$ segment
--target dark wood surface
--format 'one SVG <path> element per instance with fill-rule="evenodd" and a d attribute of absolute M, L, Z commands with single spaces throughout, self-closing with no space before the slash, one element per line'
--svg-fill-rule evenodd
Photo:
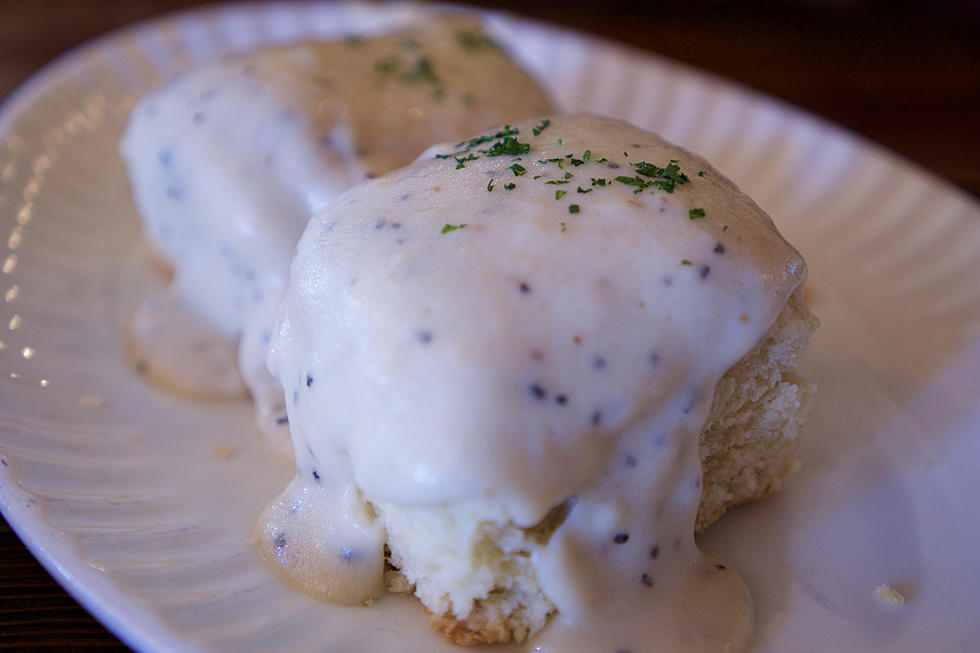
<path fill-rule="evenodd" d="M 479 3 L 483 5 L 508 8 L 518 13 L 605 36 L 690 63 L 802 107 L 901 154 L 973 194 L 980 194 L 980 41 L 980 4 L 973 2 L 910 3 L 862 1 L 754 3 L 691 0 L 687 2 L 515 2 Z M 189 0 L 0 0 L 0 99 L 44 64 L 94 36 L 142 19 L 199 3 Z M 108 650 L 125 648 L 60 588 L 26 550 L 5 522 L 0 521 L 0 649 Z"/>

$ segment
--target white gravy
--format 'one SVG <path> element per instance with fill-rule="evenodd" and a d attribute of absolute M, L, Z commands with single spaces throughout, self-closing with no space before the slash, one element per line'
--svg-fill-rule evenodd
<path fill-rule="evenodd" d="M 692 536 L 702 486 L 697 445 L 717 380 L 764 336 L 790 294 L 806 277 L 805 264 L 758 207 L 700 157 L 624 123 L 589 115 L 529 121 L 459 146 L 434 149 L 406 168 L 351 189 L 314 218 L 300 241 L 268 359 L 285 392 L 298 469 L 297 479 L 259 523 L 269 549 L 279 537 L 314 555 L 281 568 L 283 575 L 301 585 L 311 569 L 365 573 L 335 600 L 352 604 L 375 596 L 385 534 L 359 525 L 373 502 L 433 507 L 471 500 L 498 501 L 514 524 L 531 527 L 556 505 L 573 498 L 572 510 L 551 539 L 531 556 L 538 582 L 559 611 L 531 642 L 536 651 L 564 652 L 735 651 L 745 648 L 752 626 L 751 598 L 735 571 L 699 552 Z M 351 523 L 296 529 L 280 508 L 313 491 L 335 505 L 319 509 L 333 516 L 353 515 Z M 337 562 L 338 552 L 355 549 L 372 564 L 355 569 Z M 338 507 L 357 495 L 364 511 Z"/>

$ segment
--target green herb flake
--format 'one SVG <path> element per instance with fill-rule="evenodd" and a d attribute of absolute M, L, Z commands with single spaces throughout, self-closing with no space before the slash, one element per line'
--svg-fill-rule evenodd
<path fill-rule="evenodd" d="M 415 67 L 406 72 L 401 75 L 401 79 L 407 83 L 420 83 L 424 82 L 435 83 L 440 83 L 440 79 L 434 72 L 432 68 L 431 61 L 426 57 L 420 57 L 416 62 Z"/>
<path fill-rule="evenodd" d="M 509 191 L 512 190 L 516 189 L 516 184 L 512 182 L 509 183 L 504 185 L 504 188 Z"/>
<path fill-rule="evenodd" d="M 595 189 L 593 188 L 583 189 L 580 185 L 577 189 L 578 194 L 579 193 L 587 193 L 591 192 Z"/>
<path fill-rule="evenodd" d="M 398 67 L 400 63 L 399 58 L 395 55 L 390 55 L 381 59 L 380 59 L 375 62 L 375 70 L 380 73 L 384 74 L 394 72 Z"/>
<path fill-rule="evenodd" d="M 689 219 L 694 220 L 704 218 L 706 214 L 704 208 L 694 208 L 689 210 Z"/>
<path fill-rule="evenodd" d="M 515 176 L 521 176 L 527 173 L 526 168 L 517 163 L 515 163 L 507 168 L 512 171 Z"/>
<path fill-rule="evenodd" d="M 551 119 L 543 119 L 541 123 L 531 129 L 535 137 L 539 135 L 551 124 Z"/>
<path fill-rule="evenodd" d="M 575 214 L 575 213 L 579 213 L 580 208 L 578 204 L 571 204 L 569 207 L 569 212 Z"/>
<path fill-rule="evenodd" d="M 569 172 L 566 172 L 564 175 L 564 179 L 569 179 L 573 177 L 573 174 Z"/>
<path fill-rule="evenodd" d="M 566 191 L 562 190 L 556 190 L 555 193 L 555 199 L 558 200 L 562 198 L 566 193 Z"/>
<path fill-rule="evenodd" d="M 592 178 L 590 183 L 594 186 L 598 186 L 603 187 L 607 185 L 607 180 L 603 178 L 595 179 L 597 178 Z"/>
<path fill-rule="evenodd" d="M 584 160 L 579 159 L 575 158 L 571 158 L 569 162 L 574 166 L 580 166 L 584 164 Z"/>
<path fill-rule="evenodd" d="M 563 145 L 563 140 L 564 139 L 561 138 L 557 139 L 557 145 L 558 147 L 562 147 Z"/>
<path fill-rule="evenodd" d="M 725 232 L 728 230 L 729 226 L 726 224 L 725 226 L 724 224 L 722 231 Z"/>
<path fill-rule="evenodd" d="M 601 157 L 595 160 L 598 163 L 603 163 L 608 161 L 608 159 L 604 157 Z"/>
<path fill-rule="evenodd" d="M 694 264 L 689 260 L 687 259 L 683 259 L 681 262 L 681 265 L 689 266 Z"/>
<path fill-rule="evenodd" d="M 487 186 L 487 190 L 488 192 L 492 192 L 494 185 L 494 179 L 491 179 L 488 184 Z"/>
<path fill-rule="evenodd" d="M 700 177 L 704 177 L 705 175 L 705 171 L 701 170 L 703 171 L 700 171 L 696 174 Z"/>
<path fill-rule="evenodd" d="M 553 185 L 560 185 L 570 183 L 566 180 L 551 180 L 546 182 L 546 184 Z"/>
<path fill-rule="evenodd" d="M 542 175 L 536 175 L 531 178 L 535 180 L 536 180 L 542 177 Z"/>
<path fill-rule="evenodd" d="M 615 181 L 628 185 L 636 187 L 633 193 L 639 193 L 653 184 L 654 182 L 644 180 L 638 176 L 633 177 L 623 176 L 616 176 Z"/>
<path fill-rule="evenodd" d="M 481 150 L 480 151 L 492 157 L 506 155 L 518 155 L 527 153 L 530 149 L 530 144 L 522 143 L 512 136 L 507 136 L 501 141 L 494 143 L 489 149 Z"/>
<path fill-rule="evenodd" d="M 498 48 L 497 44 L 487 36 L 481 32 L 474 30 L 468 30 L 460 29 L 455 32 L 455 38 L 457 43 L 463 48 L 470 51 L 477 51 L 490 48 Z"/>
<path fill-rule="evenodd" d="M 464 228 L 468 226 L 466 223 L 464 223 L 457 225 L 453 225 L 446 223 L 441 231 L 441 234 L 446 234 L 455 231 L 455 230 Z"/>
<path fill-rule="evenodd" d="M 591 150 L 585 150 L 584 154 L 583 152 L 582 159 L 585 161 L 589 161 L 591 158 L 591 154 L 592 156 Z"/>

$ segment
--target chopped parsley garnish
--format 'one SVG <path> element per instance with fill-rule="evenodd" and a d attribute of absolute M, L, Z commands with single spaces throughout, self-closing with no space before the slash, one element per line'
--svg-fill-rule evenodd
<path fill-rule="evenodd" d="M 526 174 L 526 169 L 518 163 L 515 163 L 508 168 L 512 171 L 515 176 L 521 176 Z"/>
<path fill-rule="evenodd" d="M 467 227 L 468 225 L 464 223 L 457 225 L 453 225 L 446 223 L 441 231 L 441 234 L 445 234 L 460 229 Z"/>
<path fill-rule="evenodd" d="M 690 261 L 691 260 L 686 259 L 684 259 L 681 261 L 681 265 L 684 265 L 689 266 L 694 264 Z"/>
<path fill-rule="evenodd" d="M 420 83 L 424 82 L 439 83 L 440 80 L 433 70 L 431 65 L 431 61 L 426 57 L 420 57 L 416 62 L 415 67 L 402 74 L 401 79 L 408 83 Z"/>
<path fill-rule="evenodd" d="M 393 72 L 399 67 L 399 58 L 395 55 L 391 55 L 375 62 L 375 70 L 380 73 L 388 73 Z"/>
<path fill-rule="evenodd" d="M 591 178 L 591 182 L 593 186 L 598 186 L 603 187 L 607 185 L 607 180 L 603 178 L 598 179 L 594 178 Z"/>
<path fill-rule="evenodd" d="M 566 180 L 551 180 L 546 182 L 546 184 L 553 185 L 558 185 L 570 183 Z"/>
<path fill-rule="evenodd" d="M 491 179 L 488 184 L 487 186 L 487 190 L 488 192 L 492 192 L 494 184 L 494 179 Z"/>
<path fill-rule="evenodd" d="M 580 209 L 579 205 L 575 204 L 571 204 L 569 207 L 569 212 L 575 214 L 573 213 L 578 213 Z"/>
<path fill-rule="evenodd" d="M 558 200 L 566 194 L 566 191 L 562 190 L 556 190 L 555 193 L 555 199 Z"/>
<path fill-rule="evenodd" d="M 530 149 L 530 144 L 522 143 L 512 136 L 507 136 L 501 141 L 496 142 L 488 149 L 479 151 L 490 156 L 513 155 L 526 154 Z"/>
<path fill-rule="evenodd" d="M 563 143 L 563 139 L 561 138 L 560 137 L 557 141 L 557 143 L 558 147 L 562 147 Z"/>
<path fill-rule="evenodd" d="M 490 48 L 498 48 L 497 44 L 487 36 L 481 32 L 474 30 L 466 30 L 460 29 L 455 32 L 455 38 L 457 43 L 466 50 L 475 51 Z"/>
<path fill-rule="evenodd" d="M 702 170 L 703 171 L 700 171 L 696 174 L 700 177 L 704 177 L 705 176 L 705 172 Z"/>
<path fill-rule="evenodd" d="M 512 190 L 516 188 L 516 184 L 512 182 L 511 183 L 505 184 L 504 187 L 507 190 Z"/>
<path fill-rule="evenodd" d="M 585 151 L 582 156 L 583 161 L 587 161 L 591 159 L 591 150 L 585 150 Z"/>
<path fill-rule="evenodd" d="M 704 208 L 694 208 L 689 210 L 689 219 L 693 220 L 697 219 L 704 218 L 706 214 Z"/>
<path fill-rule="evenodd" d="M 616 181 L 636 187 L 635 193 L 639 193 L 646 188 L 653 186 L 672 194 L 676 185 L 688 182 L 689 178 L 681 172 L 676 160 L 671 160 L 666 167 L 660 167 L 645 161 L 632 164 L 638 174 L 636 177 L 622 176 L 617 177 Z M 640 175 L 651 178 L 650 182 L 642 179 Z"/>
<path fill-rule="evenodd" d="M 538 136 L 543 131 L 551 124 L 551 119 L 543 119 L 540 124 L 532 128 L 532 133 L 533 131 L 534 136 Z"/>
<path fill-rule="evenodd" d="M 644 179 L 638 176 L 633 177 L 623 176 L 617 176 L 615 180 L 626 185 L 635 186 L 634 193 L 639 193 L 653 184 L 655 182 L 642 180 Z"/>
<path fill-rule="evenodd" d="M 578 194 L 579 193 L 587 193 L 591 192 L 595 189 L 593 188 L 583 189 L 580 185 L 577 189 Z"/>
<path fill-rule="evenodd" d="M 569 179 L 573 177 L 572 173 L 568 172 L 567 171 L 564 175 L 564 179 Z"/>

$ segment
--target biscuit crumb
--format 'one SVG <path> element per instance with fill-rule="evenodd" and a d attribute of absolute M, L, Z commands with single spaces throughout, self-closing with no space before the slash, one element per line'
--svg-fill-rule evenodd
<path fill-rule="evenodd" d="M 881 608 L 888 610 L 896 610 L 904 604 L 905 599 L 903 595 L 893 587 L 885 584 L 876 587 L 874 591 L 874 597 Z"/>
<path fill-rule="evenodd" d="M 374 598 L 370 597 L 368 597 L 368 598 L 364 600 L 364 606 L 369 608 L 373 606 L 376 602 Z"/>
<path fill-rule="evenodd" d="M 234 456 L 236 449 L 234 446 L 226 444 L 222 444 L 215 447 L 212 451 L 214 457 L 220 460 L 228 460 Z"/>
<path fill-rule="evenodd" d="M 79 406 L 93 410 L 97 410 L 101 409 L 104 403 L 104 400 L 102 396 L 95 394 L 83 394 L 78 397 L 77 402 Z"/>

